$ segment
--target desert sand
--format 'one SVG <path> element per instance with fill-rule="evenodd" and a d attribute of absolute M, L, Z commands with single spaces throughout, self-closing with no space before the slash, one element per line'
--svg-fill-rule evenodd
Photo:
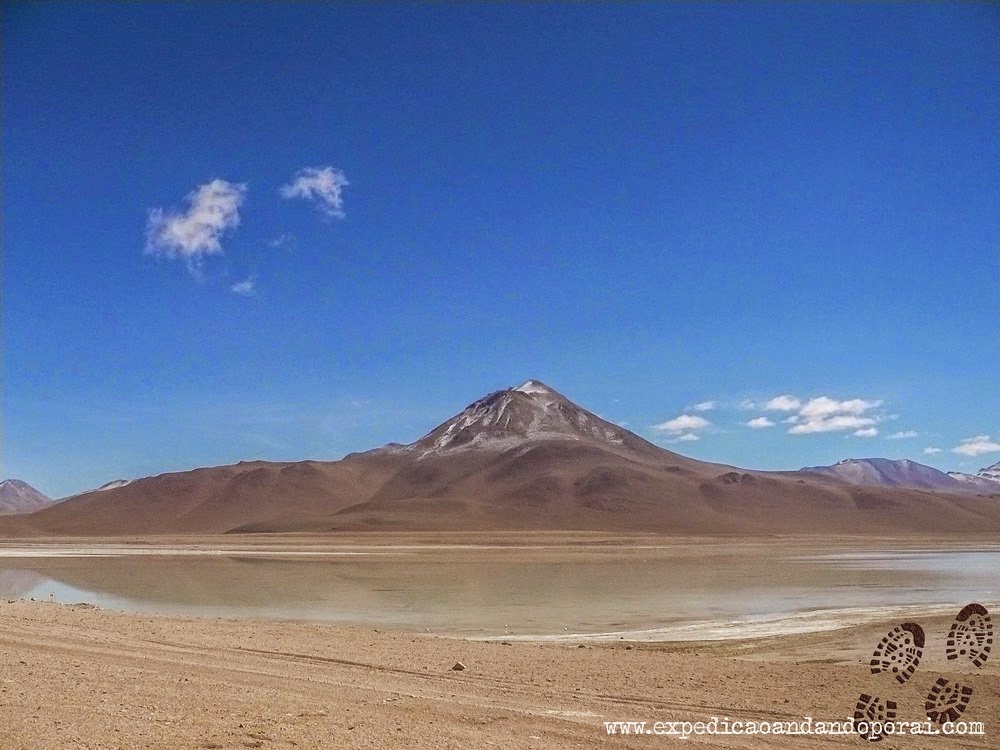
<path fill-rule="evenodd" d="M 725 640 L 669 642 L 572 637 L 546 642 L 499 637 L 481 641 L 377 626 L 353 627 L 295 621 L 202 618 L 107 611 L 85 604 L 69 605 L 15 600 L 0 602 L 0 747 L 39 750 L 50 748 L 539 748 L 708 746 L 715 747 L 865 747 L 858 736 L 812 737 L 609 737 L 604 721 L 708 721 L 715 717 L 746 721 L 844 720 L 852 714 L 859 695 L 867 692 L 897 701 L 900 720 L 921 721 L 926 693 L 940 675 L 971 685 L 974 697 L 963 719 L 985 722 L 985 737 L 886 737 L 880 748 L 996 747 L 1000 721 L 1000 657 L 979 668 L 945 660 L 945 641 L 952 614 L 909 612 L 928 632 L 924 657 L 913 679 L 901 687 L 885 675 L 871 675 L 867 665 L 877 641 L 900 620 L 883 618 L 857 624 L 847 618 L 825 631 L 754 637 L 730 629 Z"/>
<path fill-rule="evenodd" d="M 938 617 L 923 623 L 935 635 L 916 677 L 903 688 L 867 674 L 871 648 L 891 622 L 816 634 L 754 640 L 672 644 L 626 643 L 592 646 L 464 641 L 424 635 L 308 624 L 191 619 L 112 613 L 81 606 L 18 602 L 2 605 L 0 721 L 3 748 L 54 748 L 490 748 L 662 747 L 682 741 L 675 737 L 607 737 L 604 720 L 708 720 L 714 716 L 748 720 L 842 719 L 850 714 L 860 693 L 880 688 L 899 702 L 901 719 L 919 720 L 925 692 L 939 674 L 955 676 L 955 669 L 943 658 L 943 639 L 951 618 Z M 881 747 L 995 747 L 1000 711 L 1000 675 L 993 661 L 980 670 L 960 670 L 976 693 L 965 718 L 987 723 L 984 738 L 886 738 Z M 690 737 L 689 746 L 738 747 L 864 746 L 858 737 L 726 737 Z M 451 669 L 460 660 L 465 671 Z"/>

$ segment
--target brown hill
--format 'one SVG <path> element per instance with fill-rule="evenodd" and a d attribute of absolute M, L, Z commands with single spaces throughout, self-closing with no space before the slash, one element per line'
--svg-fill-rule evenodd
<path fill-rule="evenodd" d="M 27 516 L 0 520 L 0 535 L 98 535 L 404 529 L 417 530 L 509 529 L 647 531 L 690 534 L 849 533 L 880 535 L 915 532 L 976 533 L 1000 531 L 1000 496 L 955 495 L 897 487 L 860 487 L 832 478 L 807 474 L 752 472 L 690 459 L 662 449 L 579 407 L 536 380 L 487 395 L 413 443 L 349 455 L 341 461 L 285 463 L 251 462 L 152 477 L 81 495 Z"/>

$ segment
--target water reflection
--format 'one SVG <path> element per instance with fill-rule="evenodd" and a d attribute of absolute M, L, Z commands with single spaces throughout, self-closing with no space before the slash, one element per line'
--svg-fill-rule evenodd
<path fill-rule="evenodd" d="M 294 557 L 278 554 L 163 554 L 121 555 L 105 549 L 99 556 L 45 556 L 36 549 L 26 558 L 7 548 L 0 558 L 0 596 L 7 598 L 54 598 L 65 603 L 87 601 L 113 609 L 213 616 L 317 620 L 344 623 L 396 625 L 456 634 L 597 632 L 667 627 L 697 622 L 776 618 L 814 610 L 953 603 L 976 599 L 990 601 L 1000 589 L 1000 550 L 890 551 L 839 550 L 821 554 L 764 546 L 702 545 L 624 550 L 594 549 L 461 550 Z"/>

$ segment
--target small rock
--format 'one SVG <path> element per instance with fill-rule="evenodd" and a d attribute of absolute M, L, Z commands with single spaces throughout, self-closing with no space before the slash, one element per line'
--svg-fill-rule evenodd
<path fill-rule="evenodd" d="M 625 648 L 625 650 L 632 650 L 633 648 L 633 646 L 631 645 L 626 645 Z"/>
<path fill-rule="evenodd" d="M 467 668 L 466 667 L 461 661 L 455 663 L 451 669 L 454 671 L 463 671 Z"/>
<path fill-rule="evenodd" d="M 583 649 L 586 648 L 585 644 L 578 644 L 577 648 L 579 649 Z"/>
<path fill-rule="evenodd" d="M 507 641 L 502 641 L 501 644 L 503 646 L 510 646 L 512 645 L 511 642 Z"/>

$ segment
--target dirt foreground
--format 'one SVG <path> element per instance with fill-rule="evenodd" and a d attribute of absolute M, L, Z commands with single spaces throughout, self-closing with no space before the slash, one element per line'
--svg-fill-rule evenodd
<path fill-rule="evenodd" d="M 882 748 L 997 747 L 1000 736 L 1000 672 L 997 657 L 978 670 L 944 660 L 944 643 L 951 617 L 922 619 L 928 638 L 925 658 L 913 679 L 902 687 L 867 670 L 872 648 L 892 622 L 821 633 L 739 641 L 663 644 L 617 642 L 599 645 L 478 642 L 415 634 L 311 624 L 147 616 L 36 602 L 0 603 L 0 747 L 38 750 L 53 748 L 537 748 L 714 746 L 719 747 L 866 747 L 858 736 L 695 736 L 608 736 L 604 721 L 707 721 L 715 717 L 747 721 L 842 720 L 852 714 L 859 695 L 867 691 L 897 700 L 900 720 L 921 720 L 926 693 L 939 675 L 961 680 L 975 690 L 965 720 L 985 722 L 985 737 L 890 737 L 879 744 Z"/>

